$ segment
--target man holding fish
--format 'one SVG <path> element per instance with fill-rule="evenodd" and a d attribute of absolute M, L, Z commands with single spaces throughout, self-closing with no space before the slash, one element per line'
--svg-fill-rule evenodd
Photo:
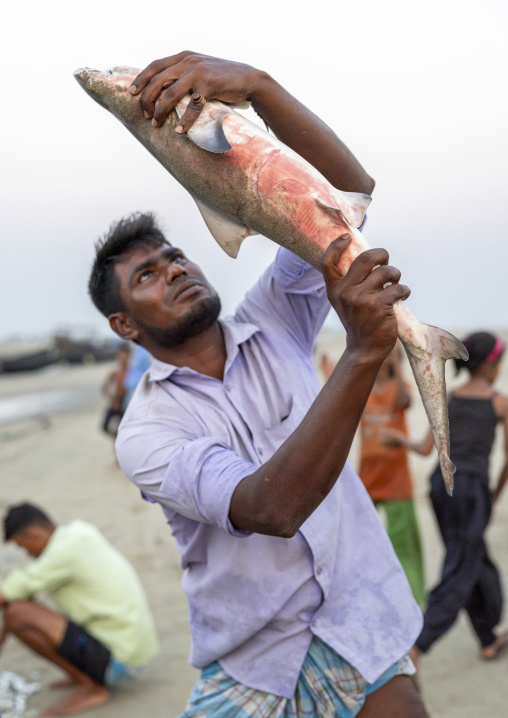
<path fill-rule="evenodd" d="M 92 299 L 119 337 L 142 344 L 152 355 L 152 365 L 133 396 L 118 432 L 117 453 L 123 470 L 148 499 L 160 503 L 175 536 L 184 566 L 183 586 L 189 600 L 192 643 L 190 663 L 202 671 L 184 715 L 192 716 L 338 716 L 342 718 L 425 718 L 427 714 L 411 678 L 414 671 L 408 653 L 421 628 L 421 614 L 370 499 L 346 457 L 380 365 L 393 348 L 398 330 L 393 304 L 410 295 L 384 249 L 369 249 L 356 258 L 345 275 L 338 267 L 352 240 L 347 234 L 333 242 L 323 256 L 321 273 L 284 247 L 232 316 L 219 320 L 220 300 L 197 265 L 165 239 L 150 215 L 134 215 L 117 222 L 99 245 L 89 284 Z M 243 65 L 187 52 L 154 62 L 134 79 L 129 95 L 140 102 L 145 121 L 161 131 L 168 117 L 183 142 L 209 100 L 238 103 L 248 100 L 280 140 L 311 163 L 332 185 L 348 192 L 371 193 L 374 183 L 342 142 L 322 122 L 265 73 Z M 311 357 L 312 346 L 331 304 L 347 330 L 347 349 L 321 392 Z M 173 109 L 188 92 L 193 96 L 176 124 Z"/>

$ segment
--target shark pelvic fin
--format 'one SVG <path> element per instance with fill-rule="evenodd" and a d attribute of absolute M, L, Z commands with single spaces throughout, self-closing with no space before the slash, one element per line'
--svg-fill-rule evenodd
<path fill-rule="evenodd" d="M 230 150 L 231 146 L 226 137 L 222 126 L 224 115 L 206 112 L 206 105 L 200 116 L 188 131 L 187 136 L 193 143 L 205 150 L 215 153 L 223 153 Z M 184 112 L 180 105 L 177 105 L 176 110 L 180 119 Z"/>
<path fill-rule="evenodd" d="M 219 245 L 230 257 L 235 258 L 237 257 L 241 244 L 246 237 L 258 234 L 245 225 L 231 216 L 217 209 L 212 207 L 196 197 L 192 195 L 209 230 Z"/>

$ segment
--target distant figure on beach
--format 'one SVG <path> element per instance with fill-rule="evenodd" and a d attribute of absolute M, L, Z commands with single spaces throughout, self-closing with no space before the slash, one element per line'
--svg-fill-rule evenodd
<path fill-rule="evenodd" d="M 427 713 L 413 683 L 414 666 L 407 655 L 421 629 L 421 612 L 374 507 L 347 458 L 361 414 L 381 364 L 395 345 L 398 330 L 392 304 L 410 294 L 383 248 L 365 251 L 342 277 L 337 265 L 351 238 L 336 239 L 323 256 L 322 273 L 286 249 L 282 249 L 231 317 L 220 319 L 221 300 L 199 267 L 167 241 L 151 214 L 134 214 L 115 223 L 97 247 L 88 289 L 95 304 L 121 339 L 137 342 L 152 354 L 152 365 L 128 405 L 115 443 L 121 468 L 150 501 L 160 502 L 181 554 L 191 627 L 191 664 L 202 670 L 184 714 L 185 718 L 212 716 L 309 716 L 426 718 Z M 371 192 L 374 182 L 334 133 L 267 74 L 245 65 L 186 52 L 152 64 L 134 80 L 150 118 L 161 88 L 167 88 L 156 109 L 170 111 L 192 86 L 196 97 L 180 120 L 183 134 L 198 116 L 207 97 L 239 102 L 248 99 L 280 139 L 311 162 L 335 186 L 346 191 Z M 312 360 L 312 347 L 331 305 L 341 318 L 348 336 L 346 351 L 321 392 Z M 288 191 L 299 191 L 298 179 L 288 179 Z"/>
<path fill-rule="evenodd" d="M 395 347 L 381 366 L 360 421 L 360 459 L 358 473 L 377 508 L 384 513 L 387 532 L 399 560 L 406 574 L 414 596 L 419 605 L 423 606 L 426 596 L 422 547 L 419 526 L 413 496 L 413 486 L 410 472 L 407 447 L 389 447 L 381 440 L 386 429 L 393 429 L 407 436 L 406 411 L 411 403 L 411 387 L 403 378 L 401 363 L 402 359 L 402 348 L 399 340 Z M 327 378 L 333 369 L 333 364 L 324 353 L 320 365 Z"/>
<path fill-rule="evenodd" d="M 104 432 L 114 437 L 117 435 L 118 427 L 124 413 L 126 405 L 126 384 L 125 384 L 131 358 L 131 350 L 129 344 L 125 343 L 120 348 L 117 353 L 116 358 L 117 366 L 107 376 L 102 387 L 102 392 L 108 402 L 103 421 L 102 428 Z"/>
<path fill-rule="evenodd" d="M 126 374 L 124 384 L 125 392 L 124 407 L 127 406 L 132 396 L 142 377 L 148 370 L 151 364 L 151 357 L 148 351 L 139 345 L 133 345 L 128 370 Z"/>
<path fill-rule="evenodd" d="M 43 716 L 66 716 L 97 706 L 107 701 L 110 689 L 135 679 L 159 649 L 151 612 L 139 579 L 128 560 L 107 541 L 95 526 L 77 519 L 66 525 L 58 525 L 41 509 L 29 503 L 24 503 L 8 509 L 3 522 L 5 541 L 13 541 L 28 552 L 35 560 L 25 567 L 15 569 L 6 576 L 0 587 L 0 607 L 4 613 L 0 645 L 8 634 L 14 635 L 29 648 L 64 670 L 69 678 L 52 685 L 53 688 L 70 687 L 74 688 L 64 699 L 43 712 Z M 41 605 L 34 598 L 44 591 L 57 606 L 59 613 Z"/>
<path fill-rule="evenodd" d="M 508 397 L 494 391 L 493 386 L 499 374 L 504 345 L 501 339 L 488 332 L 477 332 L 467 337 L 463 342 L 469 353 L 469 360 L 454 360 L 458 372 L 465 368 L 470 374 L 468 381 L 449 395 L 450 440 L 451 458 L 456 467 L 453 497 L 449 497 L 446 493 L 438 464 L 430 479 L 430 497 L 446 552 L 440 582 L 430 593 L 422 631 L 416 642 L 413 653 L 415 661 L 452 627 L 461 609 L 465 609 L 480 643 L 480 657 L 485 660 L 496 659 L 508 646 L 508 632 L 496 634 L 495 629 L 501 618 L 503 599 L 500 576 L 488 553 L 484 535 L 491 516 L 492 506 L 498 499 L 508 479 L 508 465 L 507 456 L 493 495 L 489 488 L 489 460 L 495 436 L 496 425 L 503 423 L 505 443 L 508 447 Z M 414 442 L 397 432 L 387 432 L 385 439 L 391 446 L 405 446 L 423 455 L 429 455 L 434 445 L 431 431 L 421 442 Z"/>

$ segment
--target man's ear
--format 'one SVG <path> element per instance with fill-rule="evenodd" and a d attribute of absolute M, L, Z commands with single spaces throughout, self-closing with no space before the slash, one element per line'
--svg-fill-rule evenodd
<path fill-rule="evenodd" d="M 123 339 L 126 340 L 137 341 L 139 334 L 139 332 L 130 318 L 125 312 L 117 312 L 109 316 L 109 323 L 112 330 Z"/>

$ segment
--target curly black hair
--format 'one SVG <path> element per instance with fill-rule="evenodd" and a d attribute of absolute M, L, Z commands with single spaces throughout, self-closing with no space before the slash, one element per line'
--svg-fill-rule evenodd
<path fill-rule="evenodd" d="M 120 298 L 119 289 L 119 281 L 114 271 L 115 263 L 121 255 L 141 245 L 155 248 L 165 245 L 171 246 L 157 225 L 154 213 L 134 213 L 112 224 L 108 232 L 95 244 L 96 254 L 89 279 L 88 288 L 89 294 L 94 304 L 101 313 L 107 317 L 114 313 L 125 309 Z"/>

